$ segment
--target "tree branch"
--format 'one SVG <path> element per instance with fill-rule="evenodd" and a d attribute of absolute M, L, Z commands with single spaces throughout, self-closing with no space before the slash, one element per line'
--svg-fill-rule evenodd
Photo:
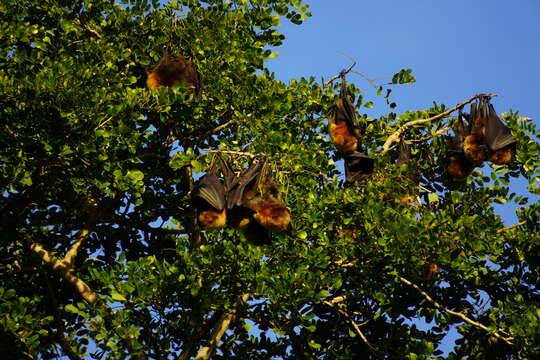
<path fill-rule="evenodd" d="M 262 157 L 270 157 L 267 155 L 262 153 L 258 154 L 255 154 L 246 152 L 227 150 L 222 150 L 206 149 L 202 149 L 205 151 L 212 153 L 220 153 L 236 155 L 241 156 L 249 157 L 253 159 L 253 158 Z"/>
<path fill-rule="evenodd" d="M 230 310 L 224 313 L 220 321 L 214 329 L 211 337 L 209 346 L 202 347 L 196 356 L 195 360 L 208 360 L 216 348 L 219 342 L 224 334 L 235 320 L 238 313 L 239 308 L 245 304 L 248 300 L 251 294 L 245 294 L 240 296 Z"/>
<path fill-rule="evenodd" d="M 391 150 L 391 149 L 394 144 L 399 142 L 405 131 L 414 126 L 423 124 L 431 122 L 445 117 L 469 103 L 480 97 L 492 97 L 498 95 L 492 94 L 478 94 L 452 108 L 432 117 L 425 119 L 412 120 L 406 123 L 388 137 L 383 146 L 382 155 Z"/>
<path fill-rule="evenodd" d="M 232 119 L 225 123 L 216 127 L 216 128 L 210 130 L 196 139 L 195 143 L 198 144 L 203 140 L 208 137 L 232 125 L 238 121 L 236 119 Z"/>
<path fill-rule="evenodd" d="M 380 358 L 384 358 L 384 353 L 377 349 L 372 345 L 370 343 L 365 335 L 360 328 L 361 325 L 357 324 L 351 316 L 344 310 L 338 307 L 336 307 L 336 303 L 329 301 L 323 301 L 322 303 L 334 309 L 348 321 L 351 325 L 356 333 L 373 354 Z M 332 300 L 339 299 L 336 298 Z"/>
<path fill-rule="evenodd" d="M 527 221 L 525 220 L 515 224 L 511 225 L 497 230 L 497 233 L 501 233 L 506 231 L 511 230 L 522 225 L 526 224 Z"/>
<path fill-rule="evenodd" d="M 58 259 L 50 254 L 50 252 L 43 248 L 43 246 L 37 243 L 33 242 L 30 245 L 30 250 L 32 251 L 46 263 L 50 265 L 53 269 L 59 273 L 73 286 L 76 291 L 84 300 L 90 304 L 94 304 L 97 299 L 97 295 L 85 282 L 75 275 L 75 270 L 70 262 L 69 262 L 64 259 Z"/>
<path fill-rule="evenodd" d="M 353 62 L 351 66 L 347 69 L 343 70 L 337 75 L 329 79 L 327 82 L 323 83 L 323 88 L 325 88 L 331 84 L 334 81 L 352 71 L 352 70 L 356 64 L 356 61 L 348 56 L 346 55 L 344 55 L 350 58 Z"/>
<path fill-rule="evenodd" d="M 402 282 L 412 287 L 416 290 L 430 303 L 436 308 L 461 319 L 467 323 L 475 327 L 483 330 L 508 344 L 508 345 L 512 345 L 513 337 L 504 337 L 499 334 L 499 332 L 490 330 L 489 328 L 482 324 L 471 319 L 464 314 L 460 312 L 453 311 L 446 308 L 437 302 L 430 296 L 418 286 L 410 281 L 398 275 L 397 274 L 397 278 Z"/>

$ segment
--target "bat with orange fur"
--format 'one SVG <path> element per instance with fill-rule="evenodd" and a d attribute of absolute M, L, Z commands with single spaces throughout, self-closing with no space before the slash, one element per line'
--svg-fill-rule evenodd
<path fill-rule="evenodd" d="M 361 141 L 360 140 L 361 133 L 359 124 L 354 107 L 349 99 L 347 87 L 344 74 L 341 74 L 341 85 L 340 96 L 337 98 L 329 120 L 329 134 L 334 144 L 338 150 L 345 154 L 349 154 L 360 150 Z"/>
<path fill-rule="evenodd" d="M 226 196 L 224 185 L 216 173 L 215 169 L 211 168 L 198 180 L 193 192 L 192 198 L 197 210 L 197 220 L 200 225 L 212 229 L 222 228 L 226 226 L 227 221 Z"/>
<path fill-rule="evenodd" d="M 450 139 L 450 145 L 447 150 L 448 157 L 447 172 L 454 180 L 461 181 L 466 179 L 472 172 L 475 166 L 468 158 L 465 154 L 464 149 L 464 142 L 469 132 L 463 120 L 463 115 L 460 108 L 459 110 L 458 115 L 458 120 L 455 130 L 454 128 L 455 136 Z"/>
<path fill-rule="evenodd" d="M 469 117 L 470 121 L 470 130 L 466 135 L 463 142 L 463 151 L 468 160 L 475 165 L 481 165 L 483 161 L 487 160 L 488 156 L 488 148 L 487 148 L 484 134 L 486 125 L 488 120 L 487 107 L 487 103 L 488 99 L 480 97 L 478 101 L 478 104 L 474 103 L 471 104 L 471 109 Z"/>
<path fill-rule="evenodd" d="M 235 179 L 235 175 L 225 163 L 224 168 L 224 175 L 227 191 L 227 207 L 229 211 L 229 223 L 232 227 L 241 229 L 249 242 L 258 245 L 271 243 L 271 232 L 287 232 L 291 230 L 291 219 L 290 214 L 283 202 L 277 185 L 271 177 L 271 170 L 266 162 L 254 162 Z"/>
<path fill-rule="evenodd" d="M 173 56 L 169 54 L 165 54 L 157 64 L 149 70 L 146 84 L 148 88 L 157 88 L 162 86 L 171 87 L 179 84 L 183 82 L 188 87 L 193 89 L 194 101 L 200 101 L 203 85 L 203 83 L 200 75 L 192 61 L 181 56 Z"/>
<path fill-rule="evenodd" d="M 485 134 L 486 144 L 489 150 L 488 158 L 492 162 L 499 165 L 511 163 L 514 155 L 517 139 L 513 136 L 508 128 L 501 120 L 496 113 L 492 104 L 489 104 L 487 111 L 487 122 L 485 130 Z"/>

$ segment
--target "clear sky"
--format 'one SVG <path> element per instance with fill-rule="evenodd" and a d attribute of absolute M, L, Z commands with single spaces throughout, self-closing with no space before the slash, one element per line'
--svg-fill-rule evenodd
<path fill-rule="evenodd" d="M 414 85 L 393 86 L 392 101 L 397 103 L 396 113 L 412 110 L 429 108 L 434 101 L 452 106 L 478 93 L 494 93 L 500 95 L 492 101 L 498 113 L 510 110 L 519 110 L 520 115 L 531 117 L 540 126 L 539 86 L 540 85 L 540 0 L 451 0 L 442 1 L 424 0 L 381 0 L 373 1 L 351 0 L 307 0 L 313 16 L 299 26 L 283 20 L 281 30 L 286 37 L 284 45 L 276 49 L 278 57 L 268 61 L 267 66 L 276 73 L 276 78 L 287 82 L 292 78 L 315 76 L 326 80 L 351 64 L 350 60 L 338 52 L 345 53 L 357 61 L 356 69 L 370 78 L 391 76 L 403 68 L 412 68 L 417 81 Z M 358 75 L 350 74 L 347 79 L 361 88 L 369 100 L 377 96 L 369 84 Z M 374 118 L 391 111 L 380 97 L 375 108 L 361 111 Z M 497 207 L 508 224 L 515 222 L 513 206 Z M 526 182 L 516 181 L 512 183 L 515 192 L 526 192 Z"/>

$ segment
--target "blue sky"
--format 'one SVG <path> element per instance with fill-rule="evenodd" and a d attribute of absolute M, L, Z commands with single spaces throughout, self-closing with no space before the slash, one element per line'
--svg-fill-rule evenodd
<path fill-rule="evenodd" d="M 284 45 L 276 49 L 278 57 L 268 61 L 267 66 L 276 73 L 276 78 L 287 82 L 292 78 L 315 76 L 327 80 L 352 63 L 339 51 L 357 60 L 356 70 L 371 78 L 391 76 L 403 68 L 412 68 L 417 83 L 392 87 L 392 101 L 397 103 L 396 113 L 412 110 L 429 108 L 434 101 L 452 106 L 478 93 L 494 93 L 500 95 L 491 101 L 499 113 L 517 109 L 521 115 L 533 118 L 536 124 L 540 125 L 539 95 L 540 75 L 540 0 L 522 0 L 515 2 L 496 0 L 462 0 L 444 1 L 422 0 L 407 1 L 393 0 L 364 1 L 359 0 L 307 0 L 313 16 L 299 26 L 283 21 L 280 30 L 286 37 Z M 355 83 L 365 94 L 364 100 L 376 98 L 374 89 L 358 75 L 350 74 L 347 80 Z M 361 111 L 374 118 L 391 111 L 380 96 L 375 108 Z M 509 204 L 498 208 L 507 224 L 516 222 L 513 206 Z M 513 181 L 513 190 L 520 193 L 526 191 L 526 182 Z"/>

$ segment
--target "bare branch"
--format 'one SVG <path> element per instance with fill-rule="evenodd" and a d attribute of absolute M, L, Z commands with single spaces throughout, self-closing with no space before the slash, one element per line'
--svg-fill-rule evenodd
<path fill-rule="evenodd" d="M 384 353 L 377 349 L 370 343 L 365 335 L 361 330 L 359 324 L 355 322 L 353 318 L 344 310 L 338 307 L 333 303 L 329 301 L 323 301 L 323 305 L 324 304 L 334 309 L 346 319 L 350 323 L 357 335 L 361 338 L 364 343 L 370 350 L 375 355 L 380 358 L 384 358 Z"/>
<path fill-rule="evenodd" d="M 445 117 L 469 103 L 480 97 L 492 97 L 498 95 L 492 94 L 478 94 L 452 108 L 432 117 L 425 119 L 412 120 L 406 123 L 388 137 L 383 146 L 382 155 L 390 151 L 393 145 L 399 142 L 403 135 L 406 131 L 414 126 L 423 124 L 431 122 Z"/>
<path fill-rule="evenodd" d="M 224 334 L 235 320 L 238 313 L 239 308 L 245 304 L 248 300 L 251 294 L 245 294 L 240 296 L 230 310 L 224 313 L 220 321 L 214 329 L 211 337 L 209 346 L 202 347 L 196 356 L 195 360 L 208 360 L 214 351 L 217 347 L 221 339 Z"/>
<path fill-rule="evenodd" d="M 515 228 L 525 224 L 528 221 L 524 220 L 516 224 L 511 225 L 497 230 L 497 233 L 501 233 L 506 231 L 511 230 Z"/>
<path fill-rule="evenodd" d="M 50 254 L 50 252 L 45 249 L 38 243 L 32 242 L 30 245 L 30 249 L 46 263 L 50 265 L 52 269 L 58 272 L 74 287 L 77 292 L 84 300 L 90 304 L 94 304 L 97 299 L 97 295 L 85 282 L 75 275 L 75 270 L 70 262 L 69 262 L 64 259 L 60 260 Z"/>
<path fill-rule="evenodd" d="M 267 155 L 262 153 L 256 154 L 245 152 L 228 150 L 224 150 L 206 149 L 202 149 L 205 151 L 212 153 L 220 153 L 236 155 L 241 156 L 249 157 L 253 159 L 253 158 L 262 157 L 270 157 Z"/>
<path fill-rule="evenodd" d="M 512 345 L 513 337 L 504 337 L 500 335 L 497 331 L 494 332 L 484 325 L 471 319 L 464 314 L 460 312 L 453 311 L 446 308 L 437 302 L 430 296 L 418 286 L 410 281 L 398 275 L 397 274 L 397 278 L 402 282 L 412 287 L 416 290 L 430 303 L 436 308 L 461 319 L 467 323 L 473 326 L 483 330 L 508 344 L 508 345 Z"/>
<path fill-rule="evenodd" d="M 333 77 L 329 80 L 327 82 L 323 83 L 323 88 L 325 88 L 331 84 L 334 81 L 352 71 L 352 70 L 357 63 L 354 59 L 349 56 L 345 54 L 341 53 L 343 55 L 347 57 L 352 61 L 352 65 L 347 69 L 343 70 L 337 75 Z"/>
<path fill-rule="evenodd" d="M 405 141 L 408 144 L 423 142 L 431 139 L 435 137 L 443 134 L 447 132 L 453 128 L 447 127 L 446 127 L 437 131 L 431 135 L 424 137 L 416 139 L 413 139 Z"/>
<path fill-rule="evenodd" d="M 225 123 L 216 127 L 216 128 L 210 130 L 204 134 L 198 137 L 195 143 L 199 143 L 206 138 L 230 126 L 237 122 L 237 120 L 236 119 L 232 119 Z"/>

